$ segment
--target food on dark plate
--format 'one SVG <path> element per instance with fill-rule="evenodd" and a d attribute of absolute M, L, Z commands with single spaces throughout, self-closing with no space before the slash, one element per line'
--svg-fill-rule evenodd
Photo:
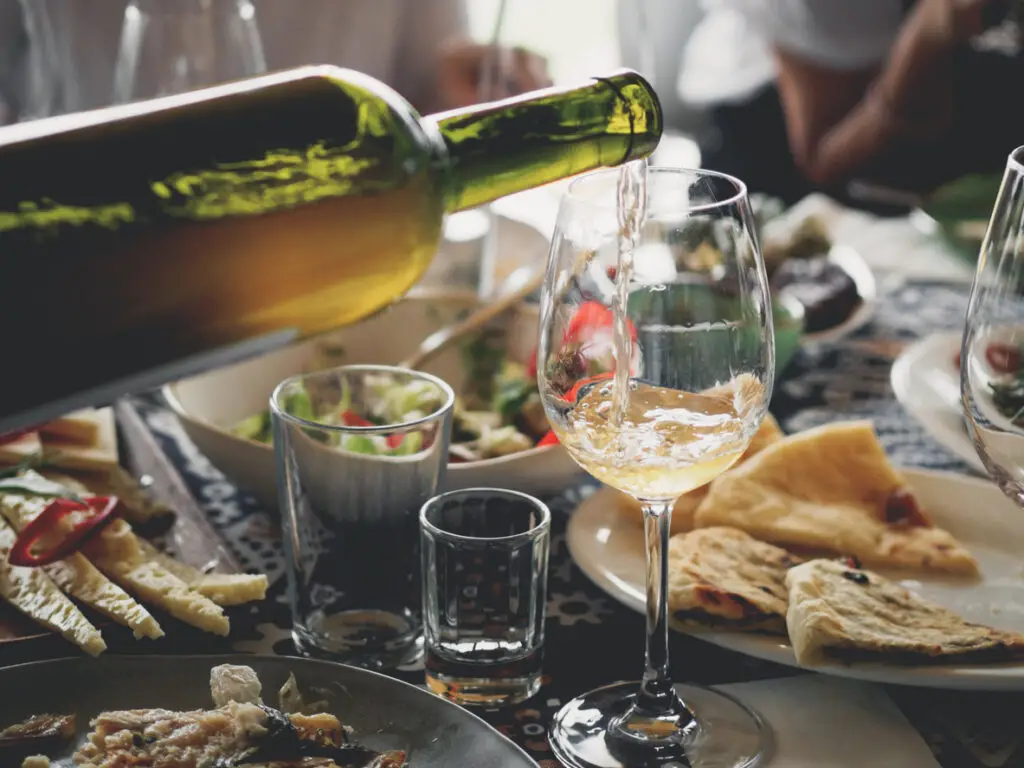
<path fill-rule="evenodd" d="M 48 766 L 49 762 L 43 754 L 69 741 L 75 734 L 75 715 L 61 715 L 41 714 L 32 716 L 21 722 L 0 729 L 0 766 L 18 765 L 17 760 L 24 759 L 23 766 Z"/>
<path fill-rule="evenodd" d="M 855 311 L 862 301 L 855 281 L 843 267 L 824 255 L 809 259 L 788 259 L 777 267 L 770 280 L 774 295 L 787 295 L 803 305 L 805 314 L 805 332 L 812 333 L 832 328 L 846 321 Z"/>
<path fill-rule="evenodd" d="M 335 715 L 321 711 L 303 711 L 303 700 L 292 675 L 278 694 L 279 708 L 270 707 L 261 700 L 262 686 L 255 672 L 247 666 L 221 665 L 211 669 L 210 686 L 215 708 L 180 711 L 156 708 L 104 711 L 90 721 L 90 731 L 73 756 L 73 765 L 82 768 L 346 768 L 403 768 L 407 765 L 405 751 L 374 751 L 354 741 L 352 729 L 343 725 Z M 9 766 L 16 746 L 39 754 L 28 758 L 25 765 L 50 765 L 46 753 L 53 753 L 75 734 L 75 716 L 38 715 L 0 731 L 0 766 Z"/>

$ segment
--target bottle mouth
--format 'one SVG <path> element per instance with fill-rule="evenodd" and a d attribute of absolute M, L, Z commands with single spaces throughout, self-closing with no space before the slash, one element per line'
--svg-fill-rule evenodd
<path fill-rule="evenodd" d="M 593 78 L 614 91 L 625 107 L 630 124 L 630 139 L 621 162 L 624 163 L 648 157 L 658 148 L 663 132 L 663 111 L 661 102 L 651 83 L 643 75 L 633 70 L 623 69 L 606 76 Z M 626 88 L 638 89 L 639 94 L 632 94 L 634 98 L 624 92 Z"/>

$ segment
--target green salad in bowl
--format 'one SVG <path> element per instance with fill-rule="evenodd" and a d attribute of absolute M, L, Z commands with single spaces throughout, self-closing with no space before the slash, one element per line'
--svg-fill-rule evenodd
<path fill-rule="evenodd" d="M 507 359 L 501 328 L 473 338 L 463 346 L 462 357 L 467 376 L 462 395 L 455 400 L 449 462 L 458 463 L 505 456 L 535 448 L 549 430 L 537 390 L 536 379 L 527 366 Z M 300 386 L 284 395 L 284 410 L 296 417 L 321 424 L 349 427 L 368 427 L 407 423 L 429 414 L 442 406 L 441 393 L 426 381 L 401 382 L 386 374 L 366 378 L 365 384 L 369 391 L 360 393 L 361 409 L 355 409 L 351 390 L 343 382 L 340 397 L 335 392 L 326 397 Z M 370 455 L 409 455 L 425 448 L 422 433 L 411 431 L 403 434 L 316 433 L 324 439 L 334 439 L 340 449 Z M 270 410 L 264 410 L 238 421 L 231 429 L 235 436 L 269 445 L 274 441 Z"/>

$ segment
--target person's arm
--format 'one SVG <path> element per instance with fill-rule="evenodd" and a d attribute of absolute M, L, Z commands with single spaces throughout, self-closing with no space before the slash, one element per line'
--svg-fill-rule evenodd
<path fill-rule="evenodd" d="M 477 103 L 483 98 L 489 100 L 502 98 L 551 85 L 546 63 L 542 57 L 521 48 L 508 48 L 475 43 L 469 39 L 465 4 L 460 0 L 418 0 L 414 13 L 411 5 L 398 41 L 396 72 L 401 85 L 398 89 L 422 112 L 436 112 Z M 483 78 L 488 80 L 486 93 L 479 92 Z"/>
<path fill-rule="evenodd" d="M 990 0 L 919 0 L 901 29 L 884 65 L 843 72 L 777 46 L 778 82 L 792 153 L 804 176 L 823 187 L 849 180 L 885 155 L 898 141 L 928 141 L 941 137 L 950 125 L 952 102 L 952 58 L 957 45 L 983 29 L 982 9 Z"/>

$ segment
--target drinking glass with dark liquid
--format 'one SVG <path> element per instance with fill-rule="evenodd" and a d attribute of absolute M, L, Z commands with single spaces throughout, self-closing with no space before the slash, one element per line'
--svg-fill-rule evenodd
<path fill-rule="evenodd" d="M 29 122 L 0 129 L 0 324 L 15 329 L 5 345 L 9 359 L 19 361 L 18 373 L 6 379 L 0 433 L 246 357 L 362 319 L 400 297 L 425 271 L 437 248 L 444 215 L 485 204 L 497 198 L 603 166 L 614 166 L 652 153 L 662 133 L 662 114 L 656 95 L 641 77 L 625 70 L 573 87 L 560 87 L 424 118 L 391 89 L 361 74 L 332 67 L 305 67 L 156 99 Z"/>

